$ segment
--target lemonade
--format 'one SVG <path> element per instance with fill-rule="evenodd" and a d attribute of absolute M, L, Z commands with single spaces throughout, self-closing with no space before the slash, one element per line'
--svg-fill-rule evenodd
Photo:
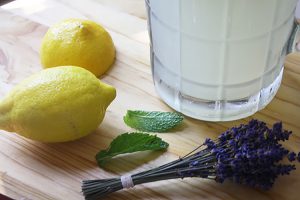
<path fill-rule="evenodd" d="M 213 121 L 234 119 L 247 116 L 262 108 L 271 101 L 279 86 L 281 80 L 284 60 L 286 53 L 286 45 L 292 29 L 297 0 L 172 0 L 147 0 L 148 10 L 148 20 L 150 31 L 152 58 L 153 75 L 156 88 L 161 97 L 173 108 L 191 117 Z"/>

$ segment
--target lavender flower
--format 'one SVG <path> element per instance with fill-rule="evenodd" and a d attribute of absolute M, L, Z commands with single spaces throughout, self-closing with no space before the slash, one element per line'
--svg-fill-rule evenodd
<path fill-rule="evenodd" d="M 283 130 L 281 122 L 275 123 L 272 128 L 268 128 L 264 122 L 256 120 L 252 120 L 247 124 L 229 129 L 220 135 L 216 140 L 208 139 L 196 149 L 185 156 L 179 159 L 151 170 L 135 174 L 129 177 L 132 186 L 139 184 L 156 181 L 179 178 L 192 177 L 198 177 L 215 180 L 217 182 L 221 183 L 226 180 L 230 180 L 234 182 L 265 190 L 270 189 L 279 175 L 288 175 L 293 170 L 295 170 L 295 166 L 290 164 L 281 164 L 280 161 L 287 157 L 290 162 L 297 160 L 300 162 L 300 152 L 297 154 L 286 149 L 278 142 L 288 140 L 292 132 Z M 120 178 L 97 180 L 91 180 L 83 181 L 82 190 L 86 199 L 93 199 L 101 197 L 113 192 L 123 189 L 124 185 Z"/>
<path fill-rule="evenodd" d="M 297 154 L 293 152 L 292 152 L 288 154 L 288 158 L 290 162 L 297 160 L 296 159 Z"/>
<path fill-rule="evenodd" d="M 227 179 L 231 179 L 235 182 L 263 189 L 270 189 L 278 175 L 282 175 L 289 174 L 291 170 L 295 169 L 295 165 L 286 165 L 278 164 L 278 162 L 287 156 L 290 161 L 296 160 L 296 154 L 293 152 L 289 153 L 287 149 L 283 148 L 278 142 L 288 140 L 291 132 L 283 130 L 281 122 L 274 124 L 272 129 L 268 128 L 265 123 L 257 120 L 252 120 L 246 125 L 240 125 L 239 127 L 233 128 L 220 135 L 215 144 L 209 144 L 207 147 L 215 157 L 216 181 L 218 182 L 222 182 Z"/>

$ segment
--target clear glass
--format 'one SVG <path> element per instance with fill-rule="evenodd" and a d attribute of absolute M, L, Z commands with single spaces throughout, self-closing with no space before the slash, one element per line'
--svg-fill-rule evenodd
<path fill-rule="evenodd" d="M 275 95 L 281 83 L 284 59 L 287 53 L 287 42 L 292 30 L 297 0 L 145 0 L 148 12 L 148 25 L 151 44 L 151 61 L 153 78 L 156 90 L 160 96 L 169 106 L 182 113 L 193 118 L 211 121 L 224 121 L 237 119 L 249 116 L 267 105 Z"/>

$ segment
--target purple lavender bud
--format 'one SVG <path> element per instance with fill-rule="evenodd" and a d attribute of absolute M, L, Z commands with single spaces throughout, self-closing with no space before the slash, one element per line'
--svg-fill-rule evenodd
<path fill-rule="evenodd" d="M 247 129 L 245 135 L 246 138 L 249 138 L 250 136 L 250 138 L 254 136 L 256 132 L 256 129 L 254 127 L 250 127 L 252 128 Z"/>
<path fill-rule="evenodd" d="M 273 124 L 273 131 L 280 132 L 282 132 L 282 122 L 277 122 Z"/>
<path fill-rule="evenodd" d="M 228 130 L 224 132 L 218 137 L 220 141 L 225 141 L 232 138 L 232 134 L 231 134 L 230 130 Z"/>
<path fill-rule="evenodd" d="M 211 151 L 212 154 L 217 154 L 219 151 L 219 149 L 215 147 L 215 149 L 214 147 Z"/>
<path fill-rule="evenodd" d="M 228 144 L 233 147 L 236 146 L 236 141 L 232 139 L 228 141 Z"/>
<path fill-rule="evenodd" d="M 292 131 L 286 131 L 286 129 L 283 133 L 283 136 L 285 140 L 288 140 L 290 135 L 292 134 Z M 284 140 L 283 139 L 283 141 L 284 141 Z"/>
<path fill-rule="evenodd" d="M 288 160 L 291 162 L 296 160 L 296 153 L 292 152 L 288 154 Z"/>
<path fill-rule="evenodd" d="M 215 146 L 215 142 L 209 138 L 206 138 L 205 142 L 203 144 L 207 146 L 209 149 L 213 149 Z"/>
<path fill-rule="evenodd" d="M 248 123 L 249 127 L 253 127 L 257 126 L 257 124 L 258 120 L 254 119 L 253 119 Z"/>
<path fill-rule="evenodd" d="M 290 173 L 290 171 L 295 170 L 295 166 L 293 165 L 285 165 L 279 164 L 277 167 L 278 176 L 279 175 L 289 175 Z"/>
<path fill-rule="evenodd" d="M 233 137 L 237 136 L 239 133 L 239 132 L 238 128 L 234 127 L 231 129 L 231 133 Z"/>
<path fill-rule="evenodd" d="M 275 137 L 277 141 L 284 141 L 289 139 L 289 137 L 292 133 L 291 131 L 287 131 L 282 129 L 282 122 L 278 122 L 274 124 L 272 130 L 271 130 Z"/>
<path fill-rule="evenodd" d="M 226 137 L 224 133 L 223 133 L 217 138 L 221 141 L 220 142 L 226 141 Z"/>

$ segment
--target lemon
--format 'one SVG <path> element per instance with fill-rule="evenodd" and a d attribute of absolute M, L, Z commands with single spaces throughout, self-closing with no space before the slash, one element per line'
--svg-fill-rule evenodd
<path fill-rule="evenodd" d="M 80 138 L 88 134 L 97 128 L 102 121 L 104 117 L 106 109 L 116 96 L 116 92 L 115 88 L 100 81 L 90 72 L 80 67 L 70 66 L 62 66 L 43 70 L 29 77 L 16 86 L 0 103 L 0 128 L 7 131 L 15 132 L 27 138 L 44 142 L 61 142 L 73 140 Z"/>
<path fill-rule="evenodd" d="M 100 25 L 90 20 L 72 19 L 68 19 L 51 26 L 43 38 L 40 52 L 41 64 L 46 68 L 58 66 L 69 65 L 79 66 L 88 70 L 97 76 L 100 76 L 106 72 L 114 62 L 115 56 L 115 48 L 111 37 L 107 31 Z"/>

